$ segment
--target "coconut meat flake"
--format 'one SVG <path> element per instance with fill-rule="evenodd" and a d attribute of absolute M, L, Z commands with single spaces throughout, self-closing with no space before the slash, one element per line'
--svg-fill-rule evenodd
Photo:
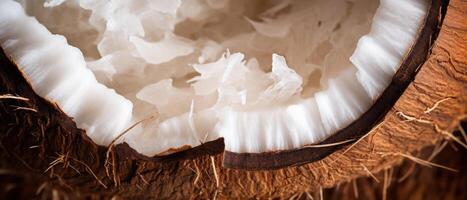
<path fill-rule="evenodd" d="M 164 155 L 171 150 L 188 146 L 194 147 L 223 136 L 226 150 L 241 153 L 246 152 L 255 153 L 293 149 L 320 142 L 357 119 L 369 108 L 389 84 L 415 39 L 426 14 L 429 2 L 425 0 L 380 0 L 350 0 L 243 1 L 177 0 L 138 1 L 128 0 L 114 1 L 58 0 L 47 1 L 25 0 L 20 1 L 4 0 L 0 2 L 0 45 L 16 63 L 39 95 L 53 101 L 82 128 L 93 141 L 101 145 L 107 145 L 132 124 L 144 120 L 127 133 L 120 142 L 125 142 L 145 156 Z"/>

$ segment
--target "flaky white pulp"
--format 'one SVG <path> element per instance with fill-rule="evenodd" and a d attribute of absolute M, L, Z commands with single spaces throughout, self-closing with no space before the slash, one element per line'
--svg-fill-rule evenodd
<path fill-rule="evenodd" d="M 117 0 L 105 1 L 77 0 L 21 1 L 1 0 L 0 5 L 0 44 L 19 66 L 38 94 L 55 102 L 98 144 L 107 145 L 131 125 L 138 124 L 125 134 L 122 140 L 142 154 L 151 156 L 188 145 L 193 147 L 223 136 L 227 150 L 235 152 L 261 152 L 291 149 L 322 141 L 355 120 L 370 107 L 388 85 L 414 41 L 427 12 L 428 0 L 383 0 L 379 2 L 375 0 L 262 0 Z"/>

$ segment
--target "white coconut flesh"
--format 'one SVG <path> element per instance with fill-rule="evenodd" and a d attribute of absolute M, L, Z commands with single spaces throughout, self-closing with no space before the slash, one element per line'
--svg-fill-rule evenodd
<path fill-rule="evenodd" d="M 18 65 L 38 95 L 57 103 L 96 144 L 109 145 L 117 136 L 136 123 L 118 142 L 125 142 L 141 154 L 151 156 L 165 153 L 169 150 L 189 146 L 193 147 L 223 137 L 226 150 L 240 153 L 247 152 L 254 153 L 293 149 L 322 141 L 348 125 L 368 110 L 388 85 L 414 42 L 427 12 L 429 0 L 298 0 L 294 1 L 254 0 L 125 0 L 103 1 L 81 0 L 22 1 L 0 0 L 0 45 Z"/>

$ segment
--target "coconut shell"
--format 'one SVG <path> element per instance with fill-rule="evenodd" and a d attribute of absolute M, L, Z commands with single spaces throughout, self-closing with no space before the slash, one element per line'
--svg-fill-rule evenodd
<path fill-rule="evenodd" d="M 116 197 L 185 199 L 190 198 L 287 198 L 299 193 L 316 191 L 320 188 L 332 187 L 339 183 L 349 181 L 361 176 L 368 176 L 367 170 L 376 173 L 398 164 L 407 156 L 419 151 L 425 146 L 434 145 L 446 139 L 452 139 L 450 134 L 467 115 L 467 15 L 467 2 L 460 0 L 451 0 L 438 37 L 415 78 L 395 104 L 377 126 L 360 140 L 354 144 L 349 145 L 317 162 L 275 170 L 249 171 L 222 168 L 222 140 L 210 143 L 193 151 L 178 152 L 176 157 L 152 160 L 136 158 L 125 152 L 132 149 L 117 146 L 110 148 L 95 145 L 86 135 L 84 131 L 77 128 L 72 119 L 64 114 L 57 105 L 37 95 L 16 65 L 1 51 L 0 56 L 0 109 L 0 197 L 21 199 L 35 197 L 54 198 L 58 197 L 81 198 L 87 197 L 102 198 Z M 4 94 L 10 94 L 28 99 L 12 98 Z"/>

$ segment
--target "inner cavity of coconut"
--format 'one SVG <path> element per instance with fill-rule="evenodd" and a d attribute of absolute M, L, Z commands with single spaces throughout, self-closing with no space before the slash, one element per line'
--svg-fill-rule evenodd
<path fill-rule="evenodd" d="M 53 34 L 63 35 L 71 46 L 78 47 L 82 53 L 88 69 L 92 70 L 96 80 L 131 102 L 130 112 L 116 113 L 112 115 L 130 115 L 127 120 L 114 121 L 121 127 L 128 127 L 137 122 L 142 122 L 124 134 L 123 141 L 142 154 L 151 156 L 188 145 L 193 147 L 223 136 L 227 150 L 235 152 L 262 152 L 292 149 L 322 141 L 357 118 L 371 106 L 373 102 L 387 85 L 413 40 L 426 10 L 426 1 L 413 0 L 392 3 L 383 0 L 379 8 L 376 0 L 285 0 L 159 0 L 155 1 L 133 0 L 114 1 L 58 0 L 45 1 L 25 0 L 20 2 L 27 14 L 34 17 Z M 107 145 L 125 129 L 120 128 L 89 135 L 98 144 Z M 386 33 L 388 26 L 401 37 Z M 81 128 L 94 127 L 88 123 L 77 124 Z M 376 40 L 357 44 L 360 38 L 369 32 L 362 40 Z M 378 33 L 384 37 L 381 41 L 370 33 Z M 373 75 L 382 79 L 383 83 L 375 83 Z M 376 63 L 390 66 L 386 68 L 372 65 Z M 373 45 L 372 49 L 362 49 L 366 45 Z M 404 45 L 393 46 L 401 40 Z M 397 18 L 398 13 L 408 18 Z M 348 60 L 355 51 L 352 62 Z M 381 55 L 371 55 L 372 50 Z M 107 116 L 107 121 L 112 121 L 112 116 Z M 406 8 L 397 8 L 398 3 Z M 372 68 L 382 68 L 381 72 Z M 390 61 L 377 61 L 386 58 Z M 84 98 L 94 98 L 89 95 Z"/>

